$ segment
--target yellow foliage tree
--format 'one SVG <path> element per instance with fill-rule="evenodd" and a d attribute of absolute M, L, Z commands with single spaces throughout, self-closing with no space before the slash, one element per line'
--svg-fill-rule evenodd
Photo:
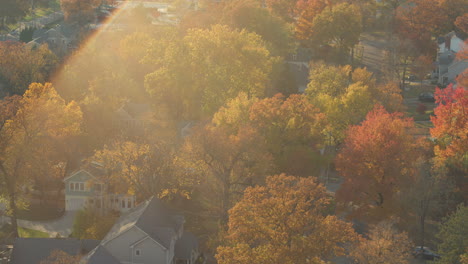
<path fill-rule="evenodd" d="M 291 264 L 296 263 L 324 263 L 329 257 L 343 255 L 345 251 L 345 244 L 356 241 L 357 237 L 350 223 L 340 220 L 335 216 L 329 215 L 332 198 L 328 195 L 324 186 L 317 182 L 316 178 L 303 178 L 283 175 L 267 177 L 266 186 L 248 187 L 243 197 L 229 212 L 229 228 L 226 240 L 226 245 L 218 247 L 216 258 L 220 264 L 237 264 L 258 263 L 262 264 L 277 263 Z"/>
<path fill-rule="evenodd" d="M 43 153 L 51 151 L 47 146 L 52 142 L 59 141 L 70 135 L 74 135 L 79 134 L 82 117 L 81 109 L 73 101 L 67 104 L 64 101 L 56 92 L 50 83 L 45 84 L 33 83 L 20 100 L 18 109 L 15 114 L 10 117 L 0 129 L 0 142 L 2 142 L 0 150 L 0 179 L 3 185 L 2 190 L 9 203 L 9 208 L 11 212 L 13 228 L 17 237 L 17 227 L 16 220 L 17 202 L 22 196 L 23 187 L 29 182 L 28 179 L 33 173 L 36 168 L 29 166 L 39 159 L 44 159 L 48 156 Z"/>

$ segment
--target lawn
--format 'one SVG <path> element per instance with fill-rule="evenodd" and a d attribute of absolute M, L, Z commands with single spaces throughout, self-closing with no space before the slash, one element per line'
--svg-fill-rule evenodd
<path fill-rule="evenodd" d="M 19 227 L 19 236 L 23 238 L 48 238 L 50 237 L 49 234 L 41 231 L 25 228 Z"/>
<path fill-rule="evenodd" d="M 20 237 L 27 238 L 50 238 L 49 234 L 46 233 L 41 231 L 25 228 L 19 227 L 18 229 L 19 235 Z M 12 228 L 10 224 L 7 224 L 0 228 L 0 238 L 5 238 L 10 236 L 12 232 Z"/>
<path fill-rule="evenodd" d="M 60 218 L 63 214 L 63 210 L 61 210 L 55 206 L 47 205 L 32 204 L 28 207 L 30 208 L 18 210 L 17 216 L 19 220 L 20 219 L 32 221 L 45 221 L 54 220 Z"/>

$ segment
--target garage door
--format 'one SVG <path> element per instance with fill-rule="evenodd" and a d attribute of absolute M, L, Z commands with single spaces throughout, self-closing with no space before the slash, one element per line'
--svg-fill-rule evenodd
<path fill-rule="evenodd" d="M 79 210 L 83 208 L 84 208 L 85 203 L 85 199 L 75 198 L 70 198 L 66 200 L 66 211 L 74 211 Z"/>

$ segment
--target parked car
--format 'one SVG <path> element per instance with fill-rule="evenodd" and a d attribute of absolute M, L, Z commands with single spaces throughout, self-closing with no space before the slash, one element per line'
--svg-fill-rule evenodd
<path fill-rule="evenodd" d="M 429 102 L 434 103 L 435 101 L 435 99 L 433 93 L 427 92 L 423 92 L 425 93 L 421 93 L 418 98 L 420 100 L 418 101 L 425 102 Z"/>
<path fill-rule="evenodd" d="M 426 260 L 435 260 L 440 259 L 440 255 L 437 254 L 431 250 L 427 247 L 425 247 L 417 246 L 412 253 L 415 258 L 418 258 Z"/>

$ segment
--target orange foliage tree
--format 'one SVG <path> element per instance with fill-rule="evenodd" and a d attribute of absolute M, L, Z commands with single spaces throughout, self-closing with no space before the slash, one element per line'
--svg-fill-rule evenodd
<path fill-rule="evenodd" d="M 298 9 L 300 9 L 299 19 L 297 20 L 295 29 L 297 38 L 302 40 L 306 40 L 310 38 L 313 34 L 312 27 L 312 23 L 315 17 L 323 11 L 327 6 L 331 5 L 330 1 L 326 0 L 310 0 L 308 1 L 302 1 L 298 2 Z"/>
<path fill-rule="evenodd" d="M 348 130 L 344 145 L 336 159 L 336 167 L 344 178 L 344 182 L 337 192 L 337 199 L 346 204 L 352 204 L 351 210 L 353 215 L 371 220 L 379 220 L 394 212 L 397 194 L 403 187 L 412 181 L 413 165 L 417 157 L 414 150 L 415 144 L 413 137 L 408 133 L 408 129 L 413 128 L 413 120 L 403 117 L 403 113 L 389 113 L 381 106 L 377 105 L 367 116 L 361 125 L 351 126 Z"/>
<path fill-rule="evenodd" d="M 411 257 L 410 252 L 412 245 L 406 233 L 399 233 L 393 226 L 391 222 L 381 222 L 371 228 L 367 239 L 363 237 L 358 245 L 352 249 L 350 256 L 358 263 L 365 264 L 383 263 L 390 264 L 408 264 Z"/>
<path fill-rule="evenodd" d="M 434 124 L 434 128 L 431 129 L 431 136 L 437 139 L 435 148 L 436 162 L 439 166 L 444 164 L 448 164 L 453 166 L 465 174 L 465 185 L 468 173 L 468 91 L 462 87 L 455 88 L 451 85 L 444 89 L 436 89 L 435 98 L 438 105 L 434 110 L 435 116 L 431 116 L 431 120 Z"/>
<path fill-rule="evenodd" d="M 340 220 L 335 216 L 329 214 L 332 201 L 324 186 L 319 183 L 316 178 L 305 178 L 282 175 L 267 177 L 266 186 L 251 187 L 246 190 L 242 199 L 229 212 L 229 228 L 227 238 L 227 245 L 218 247 L 216 257 L 219 264 L 259 263 L 263 264 L 278 263 L 290 264 L 295 263 L 324 263 L 327 258 L 344 254 L 344 245 L 358 239 L 351 224 Z"/>

